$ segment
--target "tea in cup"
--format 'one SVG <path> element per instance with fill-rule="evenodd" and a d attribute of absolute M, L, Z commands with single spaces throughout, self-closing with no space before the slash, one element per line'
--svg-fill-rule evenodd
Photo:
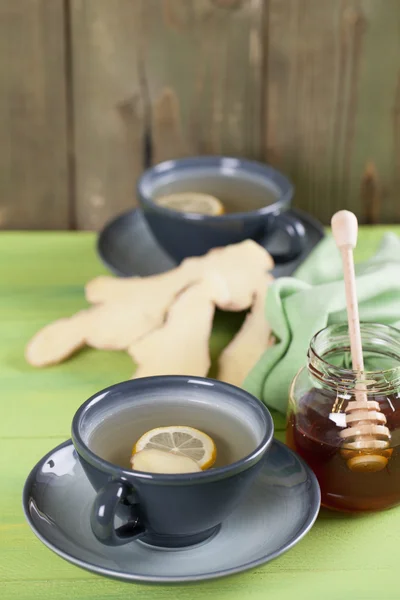
<path fill-rule="evenodd" d="M 267 247 L 276 231 L 280 230 L 288 241 L 288 250 L 277 253 L 270 251 L 276 263 L 288 262 L 297 257 L 305 247 L 306 233 L 303 223 L 292 214 L 286 212 L 290 207 L 294 189 L 287 177 L 269 165 L 242 159 L 219 156 L 207 156 L 165 161 L 145 171 L 137 183 L 137 197 L 147 223 L 157 241 L 171 257 L 178 261 L 190 256 L 203 255 L 213 248 L 241 242 L 247 239 L 251 239 Z M 161 201 L 167 197 L 183 195 L 193 195 L 198 194 L 202 202 L 216 203 L 216 209 L 209 214 L 202 214 L 189 211 L 173 210 Z"/>
<path fill-rule="evenodd" d="M 97 539 L 107 545 L 116 546 L 140 538 L 143 542 L 162 547 L 184 547 L 202 542 L 217 532 L 222 522 L 236 507 L 260 470 L 273 438 L 273 423 L 270 413 L 262 403 L 242 389 L 211 379 L 182 376 L 161 376 L 135 379 L 112 386 L 94 395 L 80 407 L 74 417 L 72 427 L 72 439 L 84 471 L 97 493 L 91 513 L 92 530 Z M 202 431 L 214 441 L 217 452 L 215 463 L 207 470 L 175 474 L 154 473 L 132 470 L 130 464 L 133 444 L 147 432 L 155 428 L 182 425 Z"/>

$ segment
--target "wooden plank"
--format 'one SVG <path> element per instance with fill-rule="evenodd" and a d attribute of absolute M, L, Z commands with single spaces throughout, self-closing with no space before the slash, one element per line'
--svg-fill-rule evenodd
<path fill-rule="evenodd" d="M 264 3 L 260 0 L 198 0 L 194 3 L 183 0 L 146 0 L 143 4 L 143 52 L 146 83 L 151 103 L 153 162 L 184 155 L 207 154 L 223 154 L 253 158 L 261 158 L 262 82 L 263 60 L 263 33 Z"/>
<path fill-rule="evenodd" d="M 98 229 L 111 217 L 134 205 L 134 185 L 143 165 L 143 150 L 145 123 L 143 96 L 138 71 L 138 51 L 140 0 L 71 0 L 71 9 L 73 84 L 76 174 L 76 215 L 78 228 L 89 229 Z"/>
<path fill-rule="evenodd" d="M 263 31 L 262 23 L 264 3 L 260 0 L 141 0 L 72 0 L 72 33 L 76 156 L 77 218 L 79 227 L 97 229 L 110 217 L 133 205 L 134 183 L 145 164 L 186 155 L 223 153 L 257 158 L 261 156 L 261 138 L 263 51 L 262 47 Z"/>
<path fill-rule="evenodd" d="M 346 208 L 354 210 L 362 222 L 395 222 L 400 220 L 400 204 L 398 200 L 400 189 L 400 3 L 395 0 L 380 2 L 372 0 L 343 0 L 336 2 L 316 0 L 269 0 L 268 39 L 268 59 L 266 67 L 265 130 L 266 159 L 288 173 L 297 185 L 296 205 L 313 213 L 327 223 L 335 209 Z"/>
<path fill-rule="evenodd" d="M 3 0 L 0 4 L 0 148 L 0 228 L 43 229 L 69 228 L 67 148 L 67 123 L 65 81 L 64 17 L 62 0 Z"/>

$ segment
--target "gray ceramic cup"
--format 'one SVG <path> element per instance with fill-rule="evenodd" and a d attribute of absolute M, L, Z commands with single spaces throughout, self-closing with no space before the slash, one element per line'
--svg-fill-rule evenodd
<path fill-rule="evenodd" d="M 148 170 L 138 179 L 137 196 L 146 221 L 155 238 L 168 254 L 178 262 L 189 256 L 202 255 L 211 249 L 251 239 L 268 248 L 276 263 L 290 262 L 301 253 L 306 243 L 306 233 L 303 223 L 292 214 L 286 212 L 290 206 L 293 194 L 293 187 L 288 178 L 272 167 L 255 161 L 219 156 L 189 158 L 165 161 Z M 171 210 L 157 204 L 157 198 L 164 195 L 190 191 L 214 195 L 224 203 L 227 213 L 219 216 L 200 215 Z M 270 246 L 271 238 L 278 229 L 286 237 L 288 250 L 276 254 Z"/>
<path fill-rule="evenodd" d="M 91 513 L 91 527 L 96 538 L 105 545 L 118 546 L 139 538 L 145 543 L 168 548 L 184 547 L 202 542 L 217 532 L 221 523 L 236 507 L 258 473 L 273 439 L 273 423 L 270 413 L 261 402 L 243 390 L 215 380 L 182 376 L 162 376 L 136 379 L 118 384 L 99 392 L 84 403 L 75 414 L 72 425 L 72 439 L 84 471 L 97 493 Z M 129 463 L 132 447 L 140 435 L 153 428 L 167 425 L 185 425 L 195 427 L 209 434 L 216 442 L 218 455 L 215 468 L 200 472 L 175 475 L 153 474 L 130 470 Z"/>

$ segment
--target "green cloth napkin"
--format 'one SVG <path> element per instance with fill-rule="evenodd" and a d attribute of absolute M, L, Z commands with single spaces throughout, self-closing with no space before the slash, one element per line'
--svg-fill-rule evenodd
<path fill-rule="evenodd" d="M 299 369 L 306 364 L 306 356 L 310 341 L 316 332 L 330 324 L 347 322 L 346 307 L 341 257 L 332 237 L 328 236 L 317 247 L 314 251 L 295 273 L 295 277 L 277 279 L 270 287 L 266 302 L 266 317 L 278 342 L 263 354 L 244 382 L 244 388 L 259 398 L 269 407 L 282 413 L 286 413 L 289 385 Z M 400 328 L 400 238 L 388 232 L 382 239 L 379 249 L 374 256 L 367 261 L 356 265 L 356 279 L 359 304 L 360 320 L 388 324 Z"/>

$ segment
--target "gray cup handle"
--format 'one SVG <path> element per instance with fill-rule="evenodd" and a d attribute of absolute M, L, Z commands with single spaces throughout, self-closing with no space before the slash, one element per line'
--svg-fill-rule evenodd
<path fill-rule="evenodd" d="M 269 251 L 276 264 L 282 264 L 293 260 L 299 256 L 304 249 L 306 244 L 306 233 L 304 225 L 298 218 L 291 214 L 285 213 L 281 213 L 276 216 L 272 225 L 267 235 L 261 243 L 268 251 L 268 237 L 270 237 L 271 233 L 277 230 L 283 231 L 289 239 L 290 245 L 288 251 L 280 253 Z"/>
<path fill-rule="evenodd" d="M 115 480 L 110 482 L 100 489 L 93 504 L 90 519 L 92 531 L 98 541 L 108 546 L 118 546 L 126 544 L 144 535 L 146 530 L 141 523 L 139 517 L 135 512 L 135 506 L 128 503 L 127 499 L 129 494 L 129 489 L 124 482 Z M 129 520 L 124 524 L 115 529 L 115 520 L 117 509 L 121 504 L 125 504 L 130 514 Z"/>

